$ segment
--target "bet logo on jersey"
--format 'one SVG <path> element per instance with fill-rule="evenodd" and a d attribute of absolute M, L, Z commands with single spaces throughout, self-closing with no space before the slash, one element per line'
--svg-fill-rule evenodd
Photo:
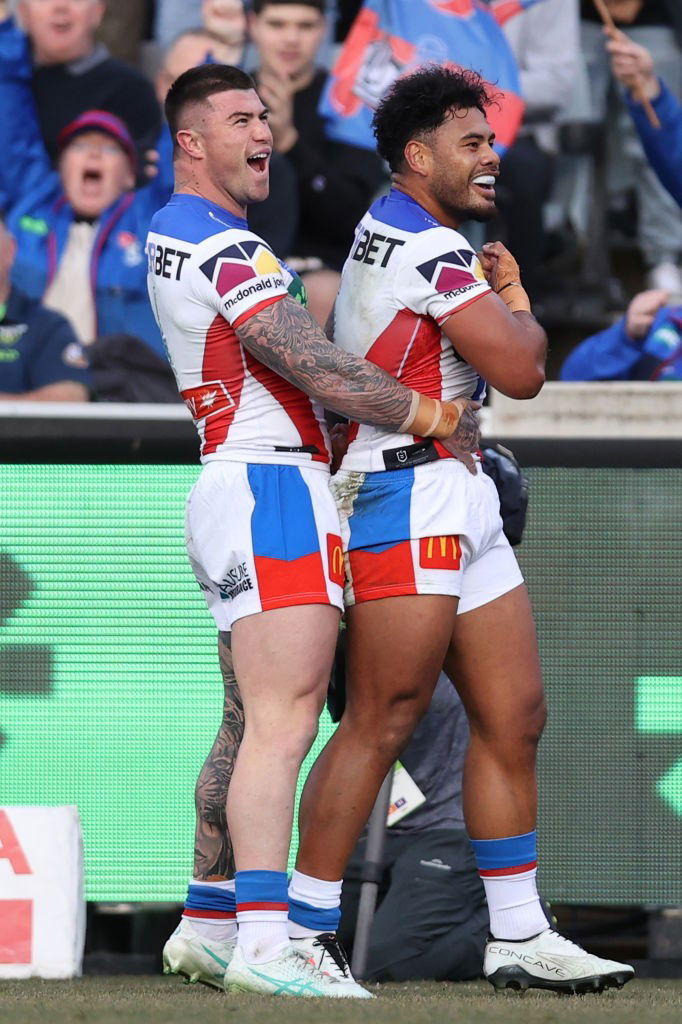
<path fill-rule="evenodd" d="M 282 275 L 280 265 L 272 252 L 263 242 L 255 240 L 246 240 L 238 244 L 230 245 L 201 265 L 201 270 L 214 286 L 220 295 L 224 296 L 246 282 L 256 278 L 270 274 Z"/>
<path fill-rule="evenodd" d="M 477 255 L 471 250 L 464 249 L 446 253 L 418 266 L 417 270 L 428 282 L 432 283 L 439 293 L 446 293 L 486 280 Z"/>

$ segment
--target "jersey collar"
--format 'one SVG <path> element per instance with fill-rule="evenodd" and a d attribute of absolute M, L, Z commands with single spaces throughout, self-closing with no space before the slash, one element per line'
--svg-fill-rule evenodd
<path fill-rule="evenodd" d="M 186 193 L 174 193 L 169 201 L 169 205 L 177 205 L 187 207 L 201 208 L 209 212 L 219 221 L 226 224 L 226 227 L 248 229 L 247 219 L 238 217 L 219 205 L 200 196 Z"/>

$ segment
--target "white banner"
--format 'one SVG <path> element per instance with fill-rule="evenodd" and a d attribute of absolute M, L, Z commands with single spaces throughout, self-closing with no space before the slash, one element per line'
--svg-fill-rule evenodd
<path fill-rule="evenodd" d="M 80 818 L 76 807 L 0 806 L 0 978 L 42 977 L 47 978 L 70 978 L 81 974 L 85 931 L 85 904 L 83 890 L 83 853 Z"/>

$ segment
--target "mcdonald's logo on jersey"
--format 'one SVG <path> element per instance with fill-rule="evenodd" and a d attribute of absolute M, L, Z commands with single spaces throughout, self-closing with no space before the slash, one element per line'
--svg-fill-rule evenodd
<path fill-rule="evenodd" d="M 331 582 L 336 583 L 343 588 L 345 580 L 344 559 L 342 545 L 340 536 L 328 534 L 327 539 L 328 565 L 328 572 Z"/>
<path fill-rule="evenodd" d="M 455 535 L 448 535 L 435 537 L 420 538 L 420 566 L 424 568 L 458 570 L 460 569 L 461 549 L 459 537 Z"/>

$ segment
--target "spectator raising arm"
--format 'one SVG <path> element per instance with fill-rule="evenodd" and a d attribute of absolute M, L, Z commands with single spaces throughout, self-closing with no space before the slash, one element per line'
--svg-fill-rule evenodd
<path fill-rule="evenodd" d="M 622 34 L 616 39 L 609 39 L 607 49 L 611 55 L 613 74 L 625 86 L 627 103 L 648 159 L 663 184 L 681 207 L 682 205 L 682 108 L 666 85 L 655 73 L 653 59 L 647 50 Z M 660 130 L 652 127 L 641 103 L 634 99 L 635 86 L 639 88 L 644 96 L 650 100 L 661 124 Z"/>
<path fill-rule="evenodd" d="M 640 293 L 633 298 L 624 317 L 610 327 L 584 340 L 569 355 L 561 367 L 560 379 L 564 381 L 607 381 L 652 379 L 656 376 L 655 370 L 664 360 L 666 353 L 655 353 L 650 350 L 649 339 L 653 328 L 660 326 L 663 321 L 663 312 L 668 296 L 666 292 L 659 290 L 649 290 Z"/>
<path fill-rule="evenodd" d="M 0 163 L 0 206 L 8 211 L 29 192 L 51 180 L 56 190 L 58 186 L 57 176 L 53 169 L 39 130 L 35 105 L 31 92 L 31 66 L 27 37 L 17 27 L 7 12 L 7 4 L 0 0 L 0 108 L 3 112 L 4 155 Z"/>

